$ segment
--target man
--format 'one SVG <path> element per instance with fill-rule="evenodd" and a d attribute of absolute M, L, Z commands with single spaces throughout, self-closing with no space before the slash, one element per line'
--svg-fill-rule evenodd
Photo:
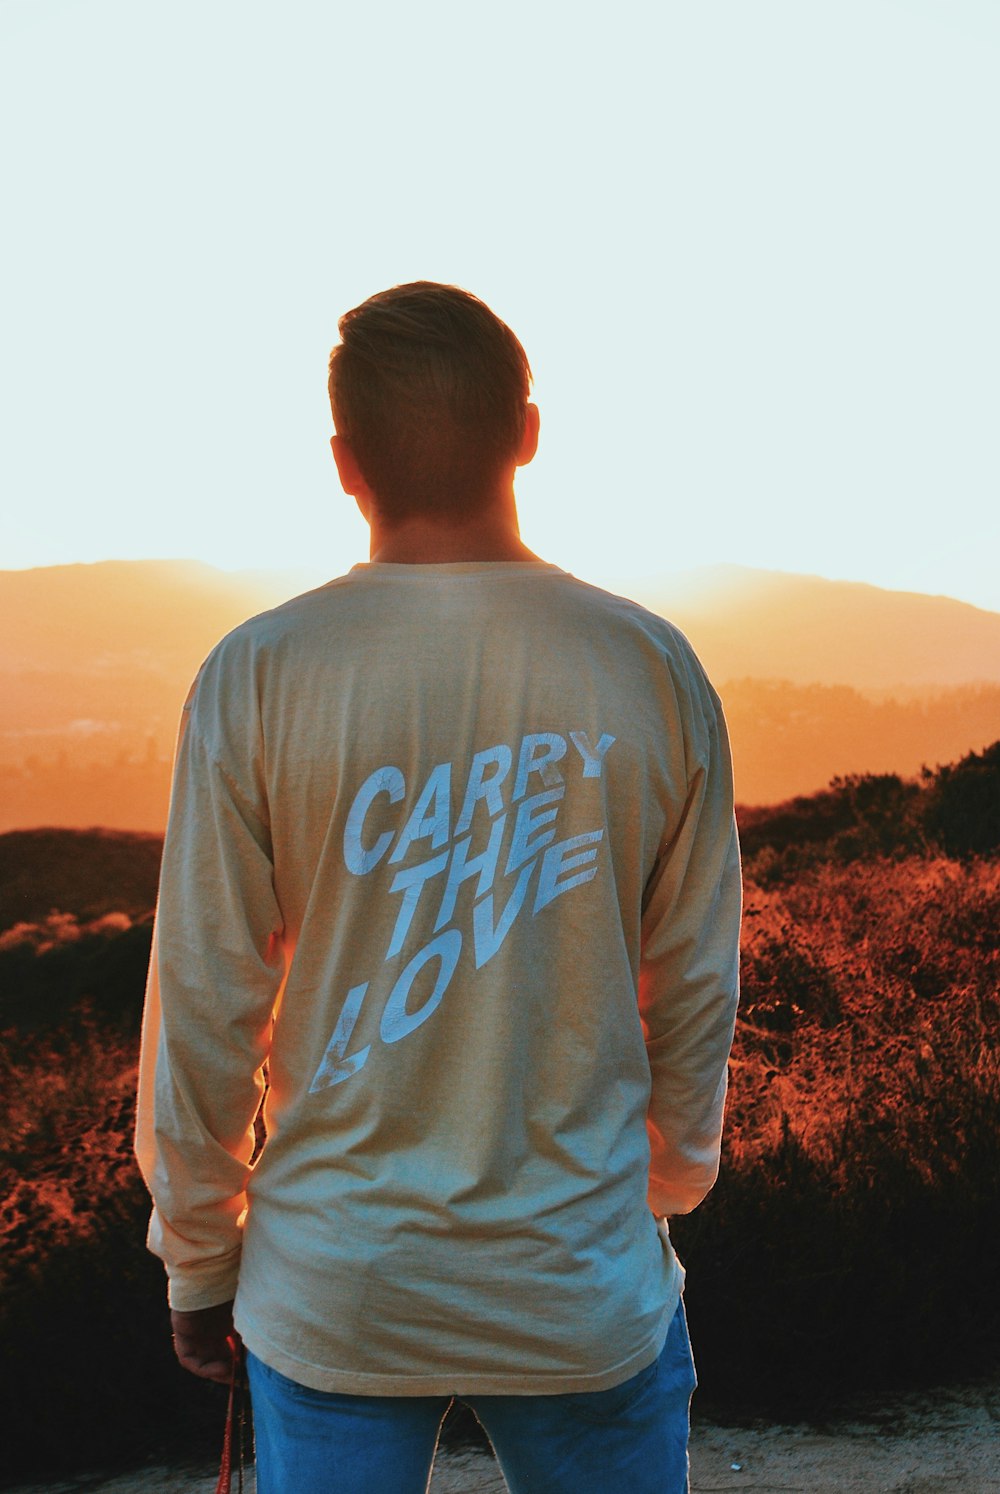
<path fill-rule="evenodd" d="M 695 1381 L 666 1216 L 695 1208 L 715 1180 L 736 1001 L 740 882 L 727 737 L 719 703 L 685 639 L 661 619 L 541 561 L 520 542 L 513 490 L 514 469 L 533 458 L 539 429 L 526 356 L 512 332 L 479 301 L 457 288 L 422 282 L 378 294 L 343 318 L 329 367 L 336 468 L 371 527 L 371 563 L 236 628 L 206 660 L 185 707 L 164 856 L 145 1022 L 137 1152 L 155 1203 L 149 1241 L 168 1269 L 177 1355 L 194 1374 L 224 1380 L 236 1331 L 248 1350 L 261 1494 L 416 1494 L 426 1487 L 442 1416 L 455 1395 L 476 1410 L 514 1493 L 686 1489 L 688 1406 Z M 266 1142 L 250 1167 L 267 1065 Z"/>

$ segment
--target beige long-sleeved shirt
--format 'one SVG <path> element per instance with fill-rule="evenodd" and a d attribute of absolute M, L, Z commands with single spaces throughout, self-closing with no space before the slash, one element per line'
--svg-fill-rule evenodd
<path fill-rule="evenodd" d="M 370 564 L 236 628 L 207 658 L 184 708 L 164 855 L 144 1027 L 136 1153 L 155 1202 L 148 1243 L 166 1264 L 173 1306 L 193 1310 L 236 1297 L 235 1324 L 256 1356 L 305 1385 L 359 1394 L 542 1393 L 610 1388 L 658 1356 L 683 1282 L 663 1216 L 693 1209 L 715 1181 L 736 1002 L 740 883 L 728 742 L 719 702 L 685 639 L 665 621 L 542 562 L 429 565 Z M 267 1063 L 266 1146 L 250 1167 Z"/>

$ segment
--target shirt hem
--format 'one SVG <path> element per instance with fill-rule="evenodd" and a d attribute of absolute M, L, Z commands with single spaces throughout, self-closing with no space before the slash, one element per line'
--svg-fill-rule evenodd
<path fill-rule="evenodd" d="M 588 1374 L 567 1374 L 556 1370 L 538 1373 L 478 1371 L 470 1369 L 409 1374 L 373 1373 L 324 1367 L 293 1357 L 268 1341 L 236 1306 L 235 1326 L 248 1350 L 262 1363 L 299 1384 L 321 1392 L 375 1396 L 403 1396 L 448 1395 L 463 1397 L 475 1395 L 534 1395 L 595 1392 L 614 1388 L 652 1363 L 661 1352 L 680 1299 L 682 1282 L 677 1276 L 665 1304 L 657 1330 L 644 1346 L 605 1370 Z"/>

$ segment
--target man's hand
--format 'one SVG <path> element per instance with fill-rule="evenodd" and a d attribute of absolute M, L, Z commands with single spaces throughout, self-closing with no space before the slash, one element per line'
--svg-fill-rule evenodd
<path fill-rule="evenodd" d="M 189 1312 L 171 1310 L 171 1320 L 175 1352 L 180 1364 L 196 1376 L 226 1384 L 230 1382 L 233 1357 L 243 1346 L 233 1325 L 232 1316 L 233 1303 L 230 1301 L 210 1308 Z"/>

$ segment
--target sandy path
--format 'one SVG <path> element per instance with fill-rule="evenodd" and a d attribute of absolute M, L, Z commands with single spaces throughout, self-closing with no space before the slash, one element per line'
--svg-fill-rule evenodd
<path fill-rule="evenodd" d="M 841 1422 L 826 1429 L 765 1426 L 741 1428 L 695 1423 L 691 1442 L 692 1494 L 800 1494 L 1000 1494 L 1000 1389 L 999 1385 L 941 1392 L 897 1401 L 865 1421 Z M 215 1472 L 205 1468 L 151 1468 L 109 1479 L 85 1478 L 20 1487 L 9 1494 L 215 1494 Z M 505 1485 L 492 1458 L 478 1453 L 439 1452 L 429 1494 L 504 1494 Z M 246 1483 L 246 1494 L 255 1494 L 252 1473 Z"/>

